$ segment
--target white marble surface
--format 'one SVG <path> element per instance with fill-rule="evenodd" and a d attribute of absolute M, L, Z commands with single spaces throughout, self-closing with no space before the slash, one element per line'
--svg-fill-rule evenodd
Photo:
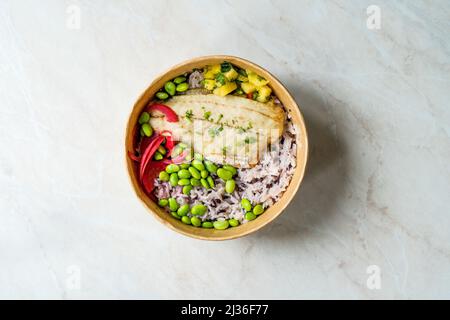
<path fill-rule="evenodd" d="M 449 1 L 211 1 L 45 1 L 4 0 L 0 2 L 0 236 L 0 298 L 276 298 L 363 298 L 450 298 L 450 10 Z M 176 63 L 197 55 L 232 54 L 247 58 L 269 69 L 287 85 L 301 106 L 310 132 L 311 156 L 307 176 L 294 201 L 278 220 L 257 234 L 234 241 L 216 243 L 191 240 L 164 227 L 148 214 L 134 195 L 126 175 L 123 158 L 123 135 L 127 116 L 136 98 L 157 74 Z M 368 30 L 366 8 L 373 3 L 381 8 L 381 30 Z M 372 290 L 366 286 L 369 265 L 377 265 L 381 271 L 381 288 Z M 80 29 L 73 29 L 73 22 L 73 3 L 81 12 Z"/>

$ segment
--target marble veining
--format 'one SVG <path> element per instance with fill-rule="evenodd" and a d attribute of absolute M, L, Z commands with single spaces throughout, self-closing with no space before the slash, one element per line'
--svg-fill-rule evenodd
<path fill-rule="evenodd" d="M 0 147 L 0 298 L 204 298 L 241 299 L 343 298 L 348 299 L 450 298 L 450 107 L 450 7 L 447 1 L 352 1 L 236 1 L 55 1 L 6 0 L 0 2 Z M 125 170 L 123 150 L 124 127 L 133 102 L 154 77 L 172 65 L 189 58 L 209 54 L 231 54 L 252 60 L 270 70 L 289 88 L 301 107 L 309 131 L 311 151 L 307 174 L 297 195 L 284 214 L 259 233 L 233 241 L 216 243 L 193 240 L 170 231 L 148 214 L 134 195 Z M 377 5 L 380 11 L 380 29 L 367 28 L 368 6 Z"/>

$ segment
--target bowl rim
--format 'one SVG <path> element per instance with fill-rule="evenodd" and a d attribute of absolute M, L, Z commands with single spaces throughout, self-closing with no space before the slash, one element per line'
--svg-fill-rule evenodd
<path fill-rule="evenodd" d="M 158 74 L 139 96 L 133 105 L 131 110 L 127 118 L 127 123 L 125 131 L 125 148 L 124 152 L 128 178 L 133 188 L 135 194 L 145 207 L 160 222 L 174 231 L 194 239 L 216 241 L 231 240 L 246 236 L 259 230 L 268 225 L 281 215 L 294 198 L 297 193 L 304 178 L 309 156 L 309 140 L 304 118 L 299 106 L 288 89 L 283 84 L 278 78 L 269 71 L 255 63 L 241 57 L 229 55 L 207 55 L 205 56 L 200 56 L 185 60 L 168 68 L 162 72 Z M 282 203 L 277 212 L 273 212 L 268 220 L 242 232 L 233 234 L 210 237 L 192 233 L 176 227 L 172 224 L 162 218 L 148 206 L 143 197 L 153 201 L 142 191 L 140 186 L 136 186 L 133 180 L 133 162 L 128 156 L 128 150 L 127 141 L 129 133 L 133 133 L 133 127 L 136 125 L 132 123 L 131 119 L 136 108 L 139 104 L 148 102 L 141 102 L 146 98 L 147 92 L 170 72 L 191 64 L 198 63 L 210 59 L 234 62 L 232 61 L 237 61 L 248 66 L 258 72 L 265 73 L 271 77 L 284 92 L 290 103 L 290 113 L 294 110 L 300 121 L 294 124 L 301 127 L 299 131 L 302 133 L 303 163 L 301 167 L 298 165 L 299 161 L 298 156 L 299 152 L 297 149 L 297 164 L 292 178 L 278 203 Z M 288 191 L 292 189 L 290 197 L 281 201 Z M 298 180 L 293 182 L 297 170 L 300 170 Z M 204 229 L 210 231 L 226 232 L 226 230 Z M 194 230 L 201 229 L 190 226 Z M 297 133 L 297 144 L 299 141 L 299 137 Z M 277 98 L 281 100 L 278 93 Z M 231 228 L 236 229 L 239 227 Z"/>

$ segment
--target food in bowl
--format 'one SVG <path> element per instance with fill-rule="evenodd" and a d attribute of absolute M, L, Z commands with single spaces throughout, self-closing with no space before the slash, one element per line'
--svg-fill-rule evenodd
<path fill-rule="evenodd" d="M 224 60 L 221 64 L 208 65 L 179 75 L 162 86 L 141 114 L 135 128 L 134 152 L 128 155 L 135 161 L 142 189 L 174 218 L 194 227 L 213 228 L 221 230 L 247 223 L 258 218 L 268 208 L 280 199 L 292 179 L 296 166 L 297 130 L 288 111 L 273 93 L 269 81 L 250 69 L 243 69 Z"/>

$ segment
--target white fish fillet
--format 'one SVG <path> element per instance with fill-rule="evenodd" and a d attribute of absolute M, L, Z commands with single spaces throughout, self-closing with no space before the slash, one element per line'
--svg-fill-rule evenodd
<path fill-rule="evenodd" d="M 171 130 L 175 139 L 192 145 L 195 151 L 201 153 L 208 159 L 215 162 L 233 164 L 238 167 L 254 166 L 258 163 L 259 157 L 266 149 L 268 144 L 278 141 L 283 131 L 284 120 L 285 116 L 282 108 L 270 102 L 262 103 L 248 99 L 235 96 L 220 96 L 210 94 L 206 95 L 190 95 L 176 96 L 164 103 L 169 106 L 178 114 L 180 121 L 175 123 L 167 122 L 163 116 L 157 111 L 153 112 L 150 123 L 156 131 Z"/>

